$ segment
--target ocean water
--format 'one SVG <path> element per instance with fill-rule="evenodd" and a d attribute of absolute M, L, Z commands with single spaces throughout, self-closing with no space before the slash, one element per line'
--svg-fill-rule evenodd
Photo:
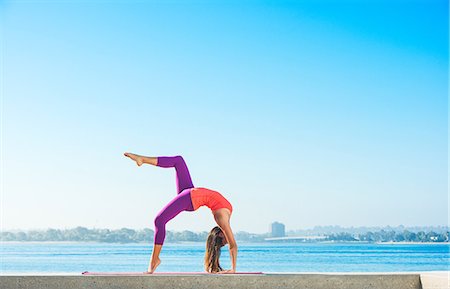
<path fill-rule="evenodd" d="M 450 270 L 449 257 L 450 244 L 395 244 L 329 243 L 239 243 L 237 269 L 239 271 L 286 272 L 386 272 L 409 271 L 437 271 Z M 2 242 L 0 248 L 0 274 L 28 274 L 39 273 L 43 274 L 80 273 L 84 271 L 120 272 L 142 272 L 147 270 L 152 248 L 150 244 L 68 243 L 52 242 Z M 204 243 L 166 243 L 163 248 L 160 257 L 162 262 L 156 271 L 163 272 L 203 272 Z M 230 261 L 227 247 L 223 247 L 221 255 L 221 266 L 226 269 L 230 267 Z"/>

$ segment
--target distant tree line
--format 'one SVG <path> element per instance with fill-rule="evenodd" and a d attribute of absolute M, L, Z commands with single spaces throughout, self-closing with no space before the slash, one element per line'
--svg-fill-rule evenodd
<path fill-rule="evenodd" d="M 340 233 L 328 235 L 326 240 L 331 241 L 355 241 L 378 242 L 449 242 L 449 231 L 443 233 L 427 232 L 421 231 L 416 233 L 405 230 L 402 232 L 388 231 L 382 230 L 377 232 L 369 232 L 361 234 Z"/>
<path fill-rule="evenodd" d="M 132 229 L 124 228 L 116 230 L 104 229 L 90 229 L 83 227 L 75 227 L 77 228 L 60 230 L 61 229 L 33 230 L 25 232 L 2 232 L 0 236 L 2 241 L 65 241 L 88 242 L 128 243 L 137 242 L 145 242 L 152 241 L 154 232 L 153 230 L 147 229 L 136 231 Z"/>
<path fill-rule="evenodd" d="M 83 227 L 78 227 L 71 229 L 61 229 L 34 230 L 23 232 L 1 232 L 0 237 L 0 241 L 65 241 L 88 242 L 125 243 L 140 243 L 138 242 L 153 243 L 154 231 L 150 229 L 136 230 L 125 228 L 115 230 L 105 229 L 90 229 Z M 402 232 L 388 231 L 383 230 L 376 232 L 369 232 L 361 234 L 339 233 L 327 234 L 325 241 L 345 241 L 386 242 L 449 242 L 449 232 L 442 233 L 428 232 L 421 231 L 416 233 L 405 230 Z M 167 231 L 166 236 L 166 242 L 173 242 L 186 241 L 193 242 L 205 242 L 208 232 L 202 232 L 198 233 L 187 231 L 177 232 Z M 254 234 L 240 231 L 234 234 L 237 241 L 254 242 L 262 242 L 269 234 Z"/>
<path fill-rule="evenodd" d="M 154 238 L 154 231 L 150 229 L 136 230 L 125 228 L 115 230 L 105 229 L 90 229 L 83 227 L 77 227 L 72 229 L 66 229 L 62 230 L 58 229 L 36 230 L 32 230 L 24 232 L 1 232 L 0 237 L 0 241 L 64 241 L 87 242 L 125 243 L 153 242 Z M 188 241 L 193 242 L 203 242 L 207 239 L 208 232 L 203 232 L 197 233 L 186 230 L 181 232 L 166 231 L 166 242 Z M 258 235 L 245 232 L 237 232 L 235 235 L 236 239 L 242 241 L 264 241 L 264 235 Z"/>
<path fill-rule="evenodd" d="M 370 232 L 377 232 L 382 230 L 387 231 L 403 232 L 406 230 L 417 233 L 421 231 L 426 232 L 431 232 L 444 233 L 450 230 L 450 226 L 410 226 L 406 227 L 402 225 L 394 226 L 374 226 L 344 227 L 337 225 L 327 226 L 315 226 L 312 228 L 291 230 L 287 232 L 287 236 L 300 236 L 315 235 L 313 236 L 322 235 L 326 235 L 342 233 L 358 234 L 362 234 Z"/>

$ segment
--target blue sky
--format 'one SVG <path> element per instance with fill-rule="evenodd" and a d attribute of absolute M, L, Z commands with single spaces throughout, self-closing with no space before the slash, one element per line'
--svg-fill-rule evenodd
<path fill-rule="evenodd" d="M 284 222 L 288 230 L 324 225 L 359 226 L 448 225 L 448 5 L 447 1 L 348 1 L 173 1 L 169 2 L 125 1 L 6 1 L 1 4 L 2 56 L 2 226 L 6 229 L 89 227 L 129 228 L 153 228 L 153 217 L 175 194 L 174 172 L 166 169 L 136 166 L 121 154 L 126 151 L 150 155 L 183 155 L 188 163 L 195 185 L 218 190 L 230 200 L 234 208 L 232 224 L 235 231 L 266 232 L 272 221 Z M 167 225 L 169 230 L 207 230 L 215 224 L 207 208 L 193 213 L 183 213 Z"/>

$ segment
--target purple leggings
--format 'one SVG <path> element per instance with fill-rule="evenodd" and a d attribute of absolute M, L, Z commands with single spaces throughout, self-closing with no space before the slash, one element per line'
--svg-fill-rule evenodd
<path fill-rule="evenodd" d="M 172 157 L 157 157 L 157 166 L 167 168 L 174 167 L 176 171 L 177 196 L 168 203 L 157 215 L 154 221 L 155 225 L 154 243 L 157 244 L 162 245 L 164 242 L 166 231 L 165 227 L 166 223 L 183 211 L 194 211 L 190 193 L 192 188 L 194 187 L 186 164 L 184 160 L 181 156 L 176 156 Z"/>

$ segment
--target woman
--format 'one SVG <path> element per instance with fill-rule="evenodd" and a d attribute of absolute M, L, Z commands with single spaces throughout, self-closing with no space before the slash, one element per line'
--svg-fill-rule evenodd
<path fill-rule="evenodd" d="M 193 184 L 186 164 L 181 156 L 167 157 L 149 157 L 128 153 L 123 154 L 135 161 L 137 165 L 148 164 L 165 168 L 174 167 L 176 171 L 177 196 L 164 207 L 158 214 L 155 219 L 155 231 L 154 246 L 148 270 L 148 273 L 152 274 L 161 262 L 159 257 L 166 233 L 165 227 L 166 223 L 172 219 L 182 211 L 194 211 L 202 206 L 206 206 L 210 208 L 218 226 L 214 227 L 209 234 L 206 242 L 205 265 L 205 270 L 210 273 L 236 273 L 237 245 L 232 231 L 230 225 L 230 219 L 232 212 L 232 206 L 221 194 L 215 191 L 204 188 L 195 188 Z M 220 248 L 226 244 L 229 244 L 229 249 L 232 266 L 231 270 L 223 270 L 219 264 Z"/>

